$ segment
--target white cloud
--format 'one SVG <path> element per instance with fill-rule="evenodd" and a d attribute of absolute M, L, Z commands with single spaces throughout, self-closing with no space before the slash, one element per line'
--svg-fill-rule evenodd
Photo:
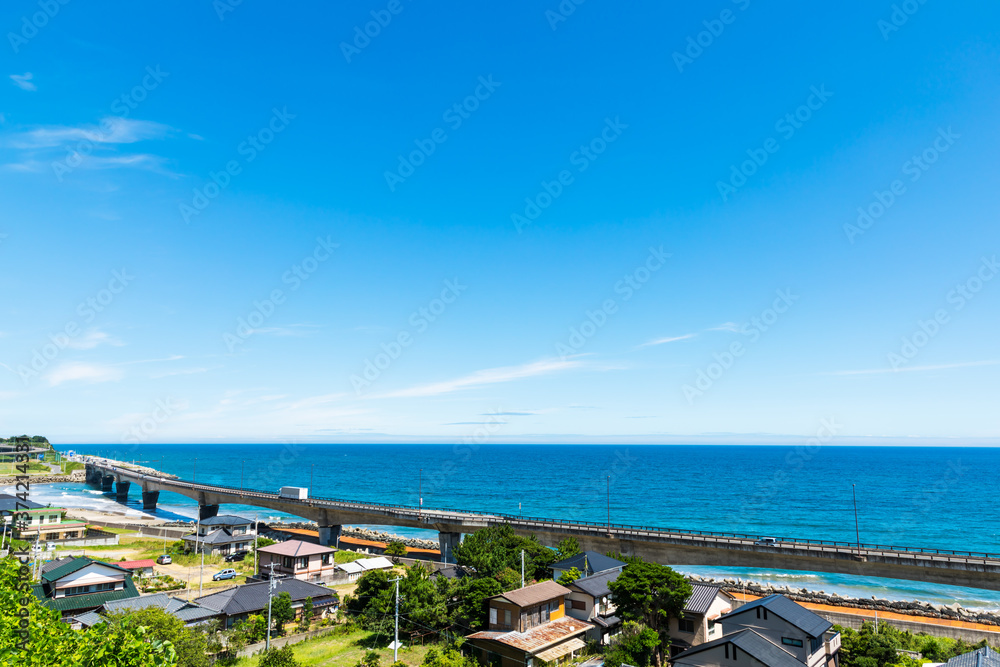
<path fill-rule="evenodd" d="M 66 346 L 72 349 L 83 350 L 92 349 L 102 344 L 106 344 L 118 347 L 123 346 L 124 343 L 104 332 L 94 329 L 90 329 L 81 336 L 70 339 Z"/>
<path fill-rule="evenodd" d="M 696 332 L 673 337 L 668 337 L 651 340 L 636 347 L 638 349 L 650 346 L 654 346 L 668 343 L 691 339 L 697 336 Z"/>
<path fill-rule="evenodd" d="M 739 332 L 741 326 L 737 323 L 733 322 L 729 321 L 731 322 L 726 322 L 714 327 L 707 329 L 709 331 L 720 331 Z"/>
<path fill-rule="evenodd" d="M 163 139 L 173 128 L 163 124 L 154 122 L 116 117 L 109 117 L 102 120 L 100 126 L 43 126 L 15 135 L 10 144 L 16 148 L 27 149 L 50 148 L 87 140 L 97 144 L 128 144 L 146 140 Z"/>
<path fill-rule="evenodd" d="M 36 91 L 37 87 L 31 81 L 34 75 L 30 72 L 26 72 L 25 74 L 21 75 L 14 74 L 10 75 L 10 79 L 20 88 L 27 91 Z"/>
<path fill-rule="evenodd" d="M 584 362 L 574 359 L 546 359 L 517 366 L 501 367 L 477 371 L 462 377 L 446 381 L 421 385 L 376 396 L 373 398 L 418 397 L 440 395 L 474 387 L 501 383 L 578 368 L 582 366 Z"/>
<path fill-rule="evenodd" d="M 983 360 L 985 361 L 963 362 L 948 364 L 917 366 L 894 368 L 884 368 L 853 370 L 835 371 L 824 374 L 828 375 L 836 375 L 841 376 L 913 372 L 921 372 L 969 367 L 988 366 L 1000 364 L 1000 360 Z"/>
<path fill-rule="evenodd" d="M 57 386 L 65 382 L 78 381 L 90 383 L 97 383 L 121 380 L 124 375 L 121 370 L 112 366 L 79 362 L 67 362 L 56 368 L 46 376 L 49 386 Z"/>
<path fill-rule="evenodd" d="M 159 373 L 150 375 L 150 379 L 158 379 L 166 377 L 175 376 L 197 374 L 206 372 L 213 369 L 205 367 L 184 369 Z M 217 366 L 213 368 L 220 368 Z"/>

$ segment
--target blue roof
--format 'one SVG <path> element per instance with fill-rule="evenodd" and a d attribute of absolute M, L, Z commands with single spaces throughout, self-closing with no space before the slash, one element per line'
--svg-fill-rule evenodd
<path fill-rule="evenodd" d="M 203 526 L 211 526 L 215 525 L 226 526 L 239 526 L 252 524 L 253 520 L 234 515 L 218 515 L 216 516 L 200 520 L 200 524 Z"/>
<path fill-rule="evenodd" d="M 698 653 L 729 643 L 743 651 L 768 667 L 805 667 L 792 654 L 750 629 L 745 629 L 724 636 L 719 639 L 690 648 L 671 659 L 671 664 L 676 666 L 689 664 L 686 658 Z"/>
<path fill-rule="evenodd" d="M 593 551 L 585 551 L 555 563 L 550 566 L 552 569 L 565 570 L 575 567 L 586 576 L 612 569 L 616 569 L 623 568 L 626 564 L 623 562 Z"/>
<path fill-rule="evenodd" d="M 763 607 L 814 638 L 820 637 L 834 625 L 832 623 L 799 604 L 784 596 L 775 594 L 748 603 L 721 618 L 723 623 L 732 618 L 759 607 Z"/>
<path fill-rule="evenodd" d="M 1000 653 L 986 647 L 948 659 L 946 665 L 949 667 L 1000 667 Z"/>

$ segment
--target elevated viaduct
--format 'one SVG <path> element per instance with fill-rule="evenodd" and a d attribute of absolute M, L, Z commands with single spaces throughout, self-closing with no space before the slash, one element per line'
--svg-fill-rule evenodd
<path fill-rule="evenodd" d="M 520 535 L 536 535 L 542 544 L 555 547 L 564 537 L 576 537 L 582 549 L 604 553 L 614 551 L 660 563 L 811 571 L 912 580 L 1000 591 L 1000 555 L 986 553 L 787 538 L 778 538 L 775 544 L 758 544 L 758 536 L 613 524 L 604 524 L 462 511 L 431 509 L 313 497 L 303 500 L 285 498 L 273 493 L 168 478 L 110 464 L 90 462 L 86 468 L 87 481 L 110 493 L 113 489 L 120 503 L 127 499 L 131 484 L 141 485 L 144 510 L 155 509 L 160 491 L 168 490 L 197 500 L 201 519 L 217 515 L 220 504 L 240 504 L 268 508 L 317 522 L 322 543 L 337 546 L 342 525 L 378 524 L 437 530 L 443 561 L 454 562 L 453 552 L 462 535 L 488 526 L 507 523 Z"/>

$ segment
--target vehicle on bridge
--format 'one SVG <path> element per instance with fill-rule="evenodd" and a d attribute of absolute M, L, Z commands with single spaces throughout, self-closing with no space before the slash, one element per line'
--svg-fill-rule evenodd
<path fill-rule="evenodd" d="M 282 498 L 301 500 L 304 500 L 308 498 L 308 488 L 301 487 L 281 486 L 278 496 Z"/>
<path fill-rule="evenodd" d="M 767 537 L 760 537 L 755 543 L 755 545 L 764 546 L 777 546 L 778 542 L 775 538 Z"/>

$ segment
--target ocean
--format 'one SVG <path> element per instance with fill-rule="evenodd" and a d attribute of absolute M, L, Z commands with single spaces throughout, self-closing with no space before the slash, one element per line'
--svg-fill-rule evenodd
<path fill-rule="evenodd" d="M 329 445 L 281 443 L 266 445 L 61 445 L 58 449 L 143 463 L 187 479 L 274 492 L 281 486 L 310 486 L 312 496 L 414 505 L 422 495 L 425 508 L 476 510 L 537 517 L 595 521 L 688 530 L 707 530 L 773 537 L 791 537 L 855 542 L 858 531 L 862 543 L 1000 553 L 995 491 L 1000 473 L 1000 448 L 664 445 Z M 874 596 L 961 604 L 976 608 L 1000 609 L 1000 593 L 912 582 L 819 573 L 702 567 L 676 563 L 677 570 L 709 576 L 732 576 L 861 597 Z M 97 509 L 122 509 L 113 498 L 82 484 L 51 484 L 33 488 L 36 501 Z M 164 491 L 157 516 L 194 518 L 197 508 L 193 500 Z M 290 518 L 272 510 L 232 505 L 222 511 L 274 520 Z M 378 527 L 402 535 L 436 538 L 434 534 L 415 529 Z M 142 513 L 138 490 L 129 497 L 129 512 Z"/>

